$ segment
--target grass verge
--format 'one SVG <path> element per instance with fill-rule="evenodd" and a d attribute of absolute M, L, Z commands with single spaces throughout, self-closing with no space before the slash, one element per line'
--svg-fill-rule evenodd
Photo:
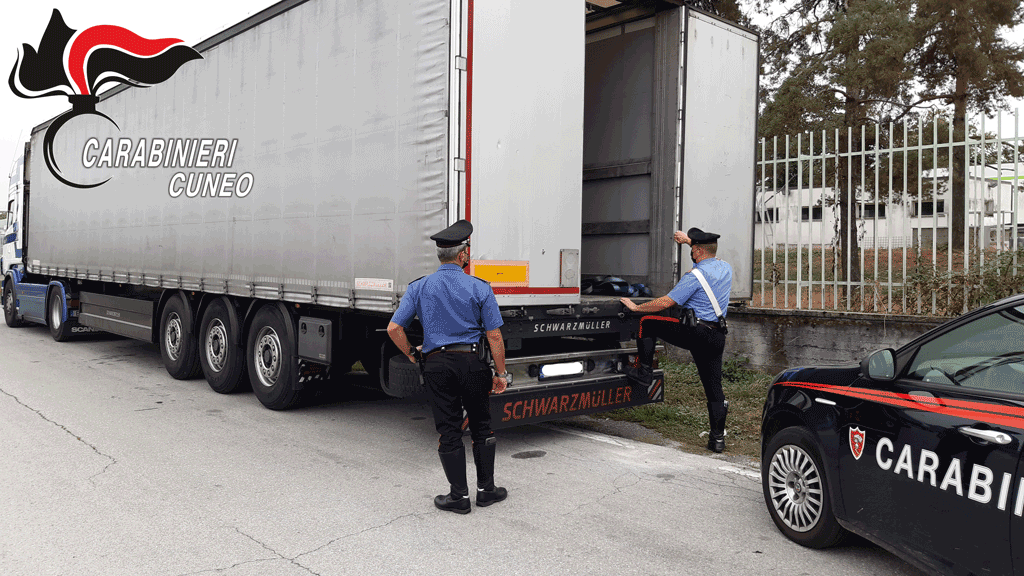
<path fill-rule="evenodd" d="M 678 443 L 686 450 L 699 453 L 706 452 L 707 435 L 709 424 L 706 398 L 694 364 L 675 361 L 662 356 L 659 363 L 666 375 L 664 402 L 606 412 L 593 416 L 638 423 Z M 729 407 L 727 421 L 726 454 L 746 456 L 756 460 L 760 458 L 760 437 L 761 415 L 768 387 L 774 375 L 748 368 L 748 359 L 737 357 L 723 363 L 723 388 Z"/>

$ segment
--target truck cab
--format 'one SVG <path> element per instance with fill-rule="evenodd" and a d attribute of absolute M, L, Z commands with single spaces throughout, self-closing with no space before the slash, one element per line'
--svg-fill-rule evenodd
<path fill-rule="evenodd" d="M 23 226 L 21 216 L 23 212 L 24 164 L 24 156 L 19 156 L 13 163 L 9 175 L 9 188 L 0 210 L 0 234 L 2 234 L 2 252 L 0 252 L 0 276 L 5 276 L 9 270 L 22 264 L 22 238 L 20 232 Z"/>

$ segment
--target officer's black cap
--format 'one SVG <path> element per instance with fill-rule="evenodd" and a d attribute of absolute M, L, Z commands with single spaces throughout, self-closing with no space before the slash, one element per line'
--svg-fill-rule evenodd
<path fill-rule="evenodd" d="M 473 232 L 473 226 L 469 221 L 462 219 L 434 235 L 430 236 L 430 239 L 435 241 L 437 247 L 444 248 L 455 247 L 465 242 Z"/>
<path fill-rule="evenodd" d="M 687 231 L 687 235 L 691 241 L 691 245 L 715 243 L 720 238 L 719 234 L 705 232 L 694 226 Z"/>

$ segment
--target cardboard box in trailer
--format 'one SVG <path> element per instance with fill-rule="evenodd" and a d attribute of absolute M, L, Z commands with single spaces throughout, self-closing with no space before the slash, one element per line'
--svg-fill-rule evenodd
<path fill-rule="evenodd" d="M 3 253 L 3 302 L 7 324 L 45 323 L 59 342 L 82 330 L 100 330 L 157 343 L 169 373 L 177 379 L 203 375 L 218 393 L 251 387 L 264 406 L 290 408 L 331 373 L 344 373 L 358 360 L 394 396 L 422 392 L 382 330 L 410 283 L 439 266 L 429 235 L 464 217 L 474 223 L 471 273 L 490 282 L 501 308 L 513 387 L 491 401 L 497 427 L 663 400 L 662 373 L 643 391 L 627 383 L 621 368 L 630 361 L 637 322 L 613 296 L 581 295 L 581 279 L 610 274 L 666 292 L 681 274 L 681 253 L 670 239 L 675 228 L 698 226 L 723 234 L 722 253 L 736 268 L 735 298 L 750 297 L 758 37 L 743 29 L 670 2 L 624 4 L 601 11 L 569 2 L 468 0 L 299 1 L 285 0 L 201 43 L 170 77 L 147 88 L 122 86 L 98 95 L 75 93 L 69 113 L 36 127 L 25 149 L 23 176 L 10 187 Z"/>

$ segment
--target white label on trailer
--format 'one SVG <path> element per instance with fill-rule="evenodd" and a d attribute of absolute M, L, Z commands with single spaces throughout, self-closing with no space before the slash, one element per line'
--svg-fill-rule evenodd
<path fill-rule="evenodd" d="M 358 289 L 385 291 L 393 291 L 394 285 L 394 279 L 362 278 L 355 278 L 355 288 Z"/>

